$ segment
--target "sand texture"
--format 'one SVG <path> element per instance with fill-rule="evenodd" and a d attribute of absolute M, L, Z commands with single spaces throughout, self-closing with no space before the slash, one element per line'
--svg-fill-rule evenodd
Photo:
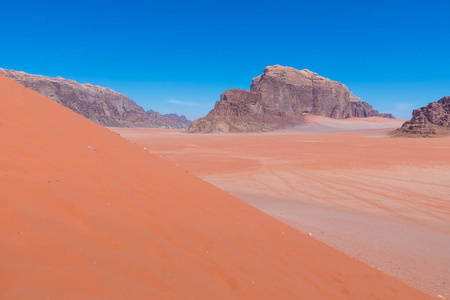
<path fill-rule="evenodd" d="M 242 199 L 265 212 L 355 258 L 429 294 L 450 297 L 450 139 L 407 139 L 385 138 L 387 132 L 399 127 L 405 121 L 379 118 L 337 120 L 309 115 L 306 122 L 310 125 L 268 134 L 221 134 L 209 135 L 185 134 L 178 131 L 127 129 L 118 130 L 121 135 L 158 154 L 169 161 Z"/>

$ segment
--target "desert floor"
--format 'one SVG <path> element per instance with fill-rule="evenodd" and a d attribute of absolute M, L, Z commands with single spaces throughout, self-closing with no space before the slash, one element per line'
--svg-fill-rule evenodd
<path fill-rule="evenodd" d="M 226 191 L 267 213 L 331 246 L 416 288 L 432 295 L 442 295 L 448 299 L 450 295 L 450 138 L 430 139 L 402 139 L 385 137 L 387 132 L 400 126 L 403 121 L 377 118 L 339 120 L 308 116 L 308 126 L 273 133 L 255 134 L 187 134 L 179 130 L 111 128 L 122 136 Z"/>

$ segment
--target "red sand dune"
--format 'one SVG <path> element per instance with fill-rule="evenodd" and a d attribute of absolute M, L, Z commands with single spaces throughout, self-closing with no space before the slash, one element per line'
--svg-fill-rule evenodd
<path fill-rule="evenodd" d="M 428 299 L 432 298 L 309 237 L 160 158 L 125 140 L 113 132 L 101 127 L 4 76 L 0 76 L 0 196 L 0 299 L 7 299 L 373 299 Z"/>

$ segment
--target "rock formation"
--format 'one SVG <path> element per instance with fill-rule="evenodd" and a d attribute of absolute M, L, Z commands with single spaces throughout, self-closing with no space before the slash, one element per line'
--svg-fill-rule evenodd
<path fill-rule="evenodd" d="M 140 106 L 126 96 L 116 92 L 108 88 L 89 84 L 80 84 L 74 81 L 59 77 L 51 78 L 39 75 L 31 75 L 23 72 L 1 69 L 0 67 L 0 73 L 9 77 L 37 92 L 99 124 L 104 126 L 117 127 L 152 127 L 175 128 L 187 128 L 192 123 L 183 116 L 179 116 L 175 114 L 162 115 L 152 110 L 146 111 Z"/>
<path fill-rule="evenodd" d="M 391 113 L 379 113 L 379 116 L 383 118 L 385 118 L 396 119 L 394 115 Z"/>
<path fill-rule="evenodd" d="M 402 127 L 392 132 L 390 135 L 394 137 L 436 137 L 450 134 L 450 97 L 446 96 L 436 102 L 429 103 L 427 106 L 417 109 L 413 111 L 411 120 L 404 123 Z"/>
<path fill-rule="evenodd" d="M 205 117 L 194 121 L 188 131 L 194 133 L 203 133 L 226 132 L 234 133 L 241 132 L 261 132 L 270 131 L 285 127 L 291 122 L 303 122 L 303 116 L 297 115 L 279 110 L 273 108 L 269 106 L 264 106 L 261 93 L 257 92 L 238 89 L 230 89 L 220 95 L 220 101 L 216 102 L 214 109 Z"/>
<path fill-rule="evenodd" d="M 215 108 L 204 118 L 194 121 L 188 132 L 235 132 L 268 131 L 283 128 L 296 123 L 302 122 L 304 114 L 311 114 L 340 119 L 344 118 L 377 116 L 394 117 L 390 114 L 382 115 L 370 105 L 351 93 L 346 86 L 339 82 L 328 79 L 306 69 L 300 71 L 290 67 L 276 65 L 266 67 L 262 75 L 252 79 L 250 91 L 231 89 L 221 95 L 220 101 L 216 103 Z"/>

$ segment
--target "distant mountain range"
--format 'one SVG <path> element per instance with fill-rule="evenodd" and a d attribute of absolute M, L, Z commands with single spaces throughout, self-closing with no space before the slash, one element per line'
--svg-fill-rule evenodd
<path fill-rule="evenodd" d="M 18 82 L 64 106 L 103 126 L 114 127 L 147 127 L 170 128 L 188 128 L 191 123 L 185 116 L 180 116 L 176 114 L 169 114 L 163 115 L 152 110 L 146 111 L 140 106 L 126 96 L 122 94 L 105 87 L 97 86 L 90 84 L 80 84 L 75 81 L 61 78 L 61 77 L 52 78 L 39 75 L 32 75 L 24 72 L 2 69 L 0 67 L 0 74 L 3 74 Z"/>

